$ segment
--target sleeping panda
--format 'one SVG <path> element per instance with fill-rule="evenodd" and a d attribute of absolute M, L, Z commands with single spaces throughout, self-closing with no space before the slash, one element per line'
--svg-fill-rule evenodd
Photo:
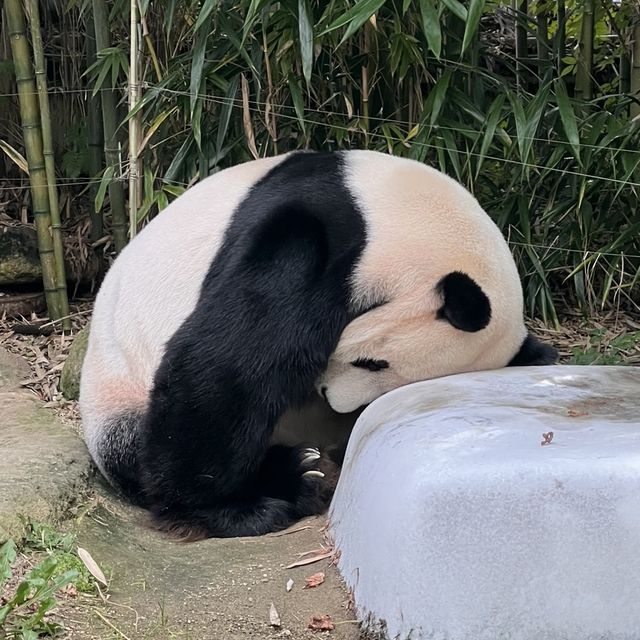
<path fill-rule="evenodd" d="M 192 538 L 258 535 L 285 528 L 299 518 L 323 511 L 335 484 L 334 464 L 316 448 L 275 442 L 273 432 L 309 402 L 324 416 L 352 413 L 384 393 L 406 383 L 467 371 L 554 362 L 556 352 L 528 335 L 523 322 L 523 297 L 517 270 L 504 238 L 476 200 L 454 180 L 417 162 L 366 150 L 331 153 L 299 152 L 253 161 L 221 171 L 188 190 L 148 225 L 123 251 L 108 272 L 97 297 L 81 379 L 80 404 L 87 446 L 104 477 L 131 500 L 149 510 L 160 528 Z"/>

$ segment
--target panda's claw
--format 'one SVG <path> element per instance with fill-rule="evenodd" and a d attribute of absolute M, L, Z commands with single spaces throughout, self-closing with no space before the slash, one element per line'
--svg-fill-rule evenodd
<path fill-rule="evenodd" d="M 326 476 L 323 472 L 315 470 L 310 470 L 303 473 L 301 477 L 318 478 L 323 478 Z"/>
<path fill-rule="evenodd" d="M 309 454 L 315 454 L 320 455 L 320 452 L 318 448 L 314 447 L 307 447 L 303 449 L 303 453 L 304 455 Z"/>

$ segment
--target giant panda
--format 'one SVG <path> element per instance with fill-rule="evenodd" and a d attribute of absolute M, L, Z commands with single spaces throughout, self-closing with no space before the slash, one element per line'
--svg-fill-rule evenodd
<path fill-rule="evenodd" d="M 471 194 L 449 177 L 420 163 L 371 151 L 320 152 L 304 151 L 251 161 L 216 173 L 185 192 L 142 230 L 113 263 L 97 295 L 81 379 L 80 406 L 86 443 L 96 465 L 109 482 L 133 502 L 148 509 L 159 528 L 191 538 L 257 535 L 282 529 L 304 516 L 319 513 L 327 506 L 335 481 L 330 460 L 315 447 L 276 443 L 273 429 L 294 412 L 304 420 L 304 403 L 322 403 L 326 411 L 352 415 L 380 395 L 400 385 L 465 371 L 554 362 L 555 351 L 534 339 L 524 327 L 522 288 L 514 261 L 502 234 Z"/>

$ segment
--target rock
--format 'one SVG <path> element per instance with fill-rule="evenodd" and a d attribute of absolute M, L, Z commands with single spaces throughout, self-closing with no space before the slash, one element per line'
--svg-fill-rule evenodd
<path fill-rule="evenodd" d="M 89 333 L 89 325 L 88 325 L 78 332 L 73 342 L 61 373 L 60 384 L 60 389 L 66 399 L 70 400 L 77 400 L 79 396 L 80 380 L 82 366 L 87 349 Z"/>
<path fill-rule="evenodd" d="M 640 627 L 640 553 L 640 369 L 633 367 L 555 366 L 516 368 L 459 375 L 407 386 L 379 398 L 364 411 L 354 428 L 330 514 L 332 536 L 340 554 L 339 569 L 353 591 L 359 617 L 385 637 L 397 639 L 445 638 L 449 640 L 594 640 L 598 639 L 637 640 Z"/>
<path fill-rule="evenodd" d="M 0 228 L 0 286 L 39 284 L 42 278 L 42 270 L 39 256 L 36 231 L 32 226 L 7 226 Z M 89 284 L 99 279 L 103 267 L 101 259 L 93 250 L 78 246 L 78 239 L 75 234 L 68 233 L 63 236 L 63 242 L 65 246 L 65 270 L 68 286 L 72 286 L 78 283 L 83 284 Z"/>
<path fill-rule="evenodd" d="M 34 395 L 18 387 L 18 382 L 29 373 L 23 360 L 0 349 L 0 544 L 9 537 L 20 538 L 24 531 L 25 519 L 54 524 L 68 514 L 69 508 L 83 498 L 88 491 L 93 469 L 87 449 L 80 437 L 69 428 L 57 421 L 53 412 L 43 408 Z"/>
<path fill-rule="evenodd" d="M 37 244 L 37 235 L 35 229 L 25 226 L 5 226 L 0 231 L 0 286 L 20 284 L 31 284 L 39 281 L 42 273 Z"/>

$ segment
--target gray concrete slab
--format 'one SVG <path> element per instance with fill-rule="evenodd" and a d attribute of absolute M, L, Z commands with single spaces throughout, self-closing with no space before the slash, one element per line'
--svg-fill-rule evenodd
<path fill-rule="evenodd" d="M 318 633 L 307 628 L 312 616 L 330 615 L 335 627 L 329 636 L 334 640 L 356 640 L 361 637 L 354 615 L 347 609 L 348 594 L 329 558 L 289 570 L 286 566 L 300 559 L 302 554 L 320 548 L 325 541 L 323 529 L 327 518 L 309 518 L 293 526 L 288 534 L 252 538 L 212 539 L 190 544 L 177 543 L 146 527 L 144 513 L 101 491 L 98 505 L 75 528 L 79 544 L 89 551 L 110 579 L 108 603 L 99 610 L 125 637 L 138 640 L 161 640 L 165 638 L 189 638 L 201 640 L 230 640 L 276 638 L 299 640 L 318 637 Z M 80 615 L 68 615 L 69 638 L 84 640 L 110 638 L 113 630 L 93 609 Z M 325 573 L 325 581 L 317 587 L 305 589 L 305 578 L 318 572 Z M 270 626 L 269 613 L 272 602 L 279 614 L 281 626 Z M 288 592 L 286 586 L 289 578 L 295 582 Z"/>
<path fill-rule="evenodd" d="M 0 540 L 10 537 L 21 537 L 23 530 L 23 517 L 54 523 L 64 517 L 70 507 L 86 497 L 92 472 L 90 459 L 84 443 L 73 431 L 56 420 L 53 411 L 42 408 L 36 396 L 18 386 L 19 381 L 29 376 L 29 369 L 23 360 L 0 349 Z"/>
<path fill-rule="evenodd" d="M 458 375 L 408 386 L 390 393 L 370 405 L 360 417 L 353 431 L 330 515 L 332 535 L 341 554 L 338 568 L 353 589 L 360 618 L 385 629 L 389 638 L 444 640 L 639 640 L 640 630 L 640 368 L 558 366 L 522 368 Z"/>

